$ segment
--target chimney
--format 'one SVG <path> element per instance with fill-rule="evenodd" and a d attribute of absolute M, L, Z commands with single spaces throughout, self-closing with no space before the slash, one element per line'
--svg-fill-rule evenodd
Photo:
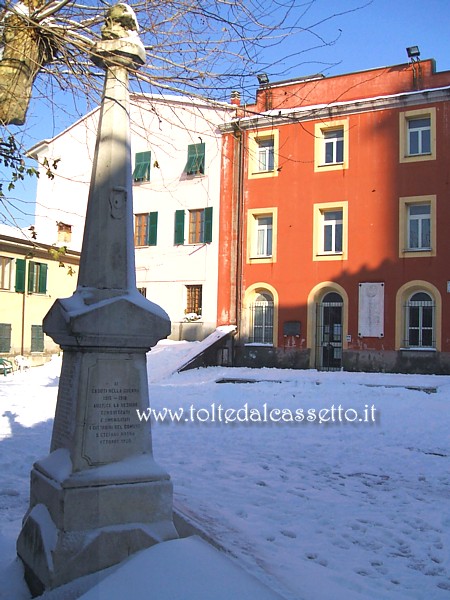
<path fill-rule="evenodd" d="M 240 104 L 240 92 L 235 90 L 231 92 L 231 104 L 234 105 L 239 106 Z"/>

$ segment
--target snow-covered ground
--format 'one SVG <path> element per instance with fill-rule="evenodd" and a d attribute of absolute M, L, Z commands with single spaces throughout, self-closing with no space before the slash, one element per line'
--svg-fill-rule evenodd
<path fill-rule="evenodd" d="M 172 374 L 173 369 L 192 351 L 192 344 L 159 344 L 148 356 L 151 406 L 157 411 L 185 409 L 179 422 L 152 422 L 154 457 L 173 476 L 175 504 L 197 522 L 248 570 L 289 600 L 442 600 L 450 598 L 450 377 L 434 376 L 334 373 L 264 369 L 211 368 Z M 28 502 L 30 469 L 34 461 L 48 453 L 61 362 L 57 361 L 0 379 L 0 599 L 27 600 L 31 597 L 22 580 L 21 564 L 15 559 L 15 543 Z M 235 379 L 254 383 L 217 381 Z"/>

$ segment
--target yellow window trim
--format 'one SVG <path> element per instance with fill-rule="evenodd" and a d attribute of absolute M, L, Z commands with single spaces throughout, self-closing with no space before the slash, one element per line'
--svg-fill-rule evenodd
<path fill-rule="evenodd" d="M 348 200 L 339 202 L 317 203 L 313 205 L 313 261 L 340 261 L 348 259 Z M 325 253 L 321 251 L 322 232 L 323 222 L 322 217 L 323 213 L 332 210 L 342 210 L 343 219 L 343 228 L 342 253 Z"/>
<path fill-rule="evenodd" d="M 270 207 L 268 208 L 249 209 L 247 212 L 247 257 L 246 264 L 276 263 L 277 258 L 277 223 L 278 207 Z M 255 227 L 257 218 L 264 216 L 272 216 L 272 255 L 265 257 L 259 257 L 255 255 L 256 235 Z"/>
<path fill-rule="evenodd" d="M 436 344 L 435 351 L 441 351 L 442 335 L 442 299 L 439 290 L 431 284 L 422 280 L 413 280 L 406 283 L 398 290 L 396 298 L 395 341 L 395 349 L 399 350 L 404 347 L 402 345 L 405 333 L 405 311 L 404 307 L 409 296 L 416 292 L 421 291 L 429 293 L 435 301 L 435 317 L 434 330 Z M 414 351 L 413 347 L 410 351 Z"/>
<path fill-rule="evenodd" d="M 409 111 L 399 112 L 399 134 L 400 138 L 399 143 L 399 159 L 400 163 L 405 163 L 427 161 L 436 159 L 436 107 L 430 107 Z M 430 117 L 431 136 L 431 150 L 430 154 L 408 155 L 408 121 L 412 119 L 422 118 L 420 117 Z"/>
<path fill-rule="evenodd" d="M 248 133 L 248 179 L 257 179 L 278 176 L 279 142 L 279 131 L 275 129 L 264 130 Z M 258 142 L 273 138 L 274 146 L 274 169 L 270 171 L 258 171 Z"/>
<path fill-rule="evenodd" d="M 436 246 L 437 242 L 436 229 L 436 195 L 431 195 L 427 196 L 422 196 L 400 197 L 399 202 L 399 258 L 408 258 L 429 257 L 436 256 Z M 408 236 L 408 205 L 429 204 L 430 206 L 431 245 L 431 250 L 410 250 L 407 248 Z"/>
<path fill-rule="evenodd" d="M 315 138 L 314 145 L 314 171 L 319 172 L 341 170 L 348 169 L 349 163 L 349 128 L 348 119 L 343 119 L 339 120 L 316 123 L 314 134 Z M 343 142 L 344 146 L 344 154 L 342 163 L 324 164 L 324 133 L 327 131 L 337 130 L 338 129 L 343 129 L 343 134 L 344 138 Z"/>
<path fill-rule="evenodd" d="M 245 291 L 243 300 L 241 328 L 243 333 L 243 338 L 248 340 L 251 335 L 249 317 L 249 309 L 256 295 L 265 291 L 270 293 L 272 295 L 274 304 L 273 325 L 273 347 L 277 347 L 278 335 L 278 322 L 279 298 L 277 290 L 271 285 L 265 282 L 257 282 L 248 287 Z"/>

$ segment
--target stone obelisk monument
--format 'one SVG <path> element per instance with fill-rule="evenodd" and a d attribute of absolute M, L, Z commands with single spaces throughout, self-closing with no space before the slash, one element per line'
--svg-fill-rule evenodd
<path fill-rule="evenodd" d="M 139 39 L 137 23 L 133 11 L 123 3 L 108 10 L 101 41 L 96 44 L 94 61 L 106 70 L 77 288 L 72 298 L 57 300 L 44 319 L 44 331 L 60 345 L 64 352 L 50 454 L 34 464 L 31 474 L 30 506 L 17 542 L 17 551 L 25 566 L 26 578 L 32 592 L 36 594 L 119 562 L 130 554 L 157 542 L 177 537 L 172 518 L 172 485 L 168 474 L 153 461 L 150 424 L 139 421 L 136 409 L 145 411 L 149 403 L 145 352 L 170 333 L 170 321 L 164 311 L 144 298 L 136 289 L 134 256 L 128 72 L 144 64 L 145 52 Z"/>

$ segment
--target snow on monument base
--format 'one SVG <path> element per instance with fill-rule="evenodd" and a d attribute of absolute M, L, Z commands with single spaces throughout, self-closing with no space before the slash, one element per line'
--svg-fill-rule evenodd
<path fill-rule="evenodd" d="M 31 473 L 31 507 L 24 520 L 22 530 L 17 542 L 17 552 L 25 567 L 25 578 L 33 596 L 41 595 L 44 590 L 55 588 L 76 578 L 104 569 L 120 562 L 132 554 L 160 542 L 179 537 L 172 522 L 172 483 L 159 468 L 148 474 L 147 481 L 134 479 L 127 483 L 125 478 L 114 483 L 108 482 L 109 479 L 85 481 L 72 477 L 62 482 L 57 481 L 41 470 L 37 462 Z M 133 472 L 133 465 L 126 464 Z M 129 522 L 131 514 L 134 522 Z"/>

